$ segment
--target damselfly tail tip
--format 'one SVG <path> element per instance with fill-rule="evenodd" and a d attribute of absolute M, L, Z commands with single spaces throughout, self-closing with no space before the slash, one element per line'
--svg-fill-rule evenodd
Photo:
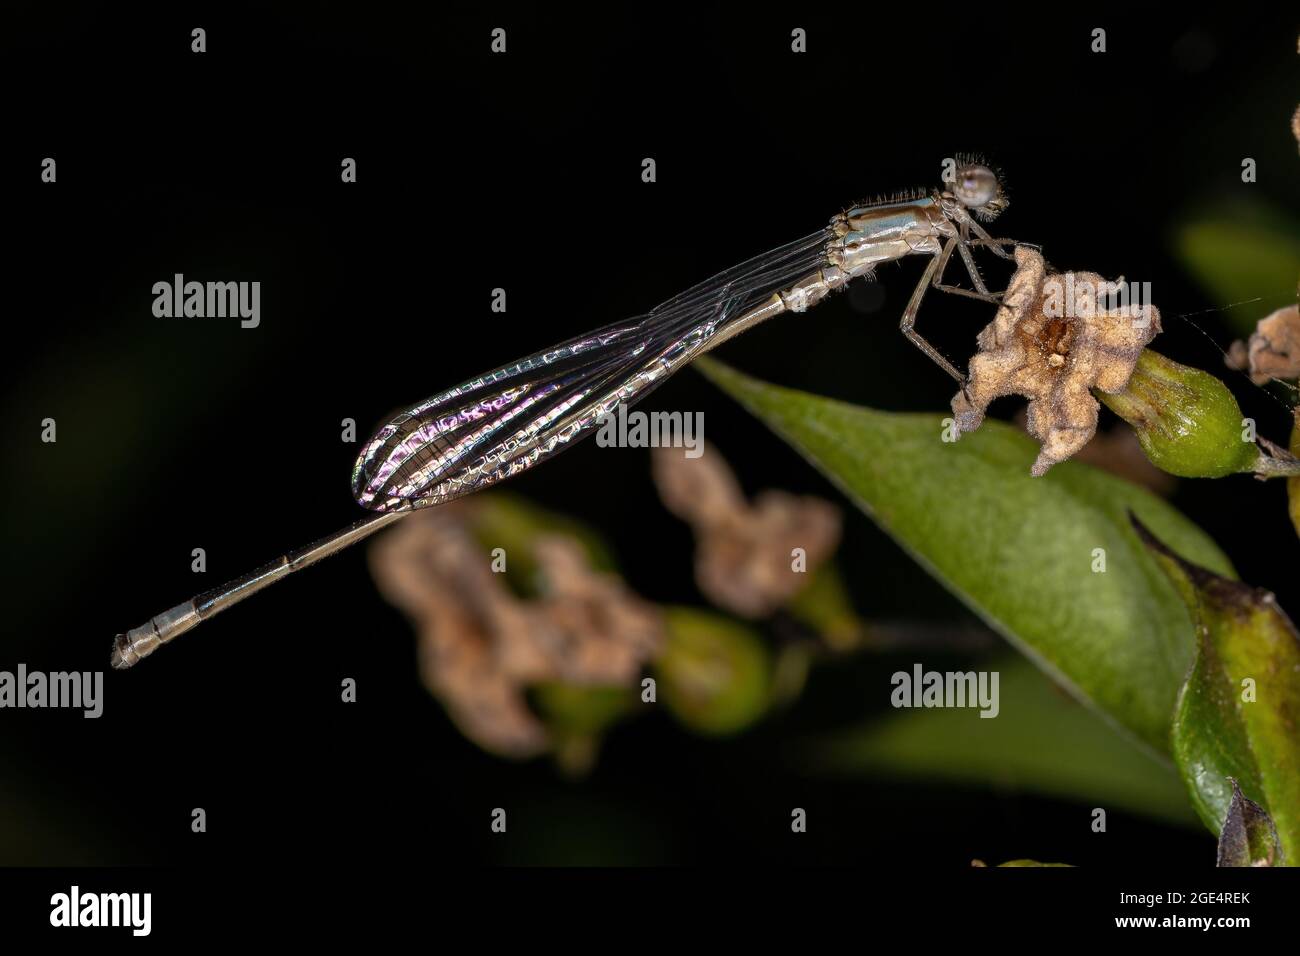
<path fill-rule="evenodd" d="M 111 667 L 116 670 L 126 670 L 140 659 L 133 649 L 131 643 L 126 634 L 117 634 L 115 639 L 111 657 Z"/>
<path fill-rule="evenodd" d="M 111 657 L 113 669 L 124 670 L 134 665 L 180 634 L 197 626 L 201 619 L 192 600 L 158 615 L 142 626 L 116 636 Z"/>

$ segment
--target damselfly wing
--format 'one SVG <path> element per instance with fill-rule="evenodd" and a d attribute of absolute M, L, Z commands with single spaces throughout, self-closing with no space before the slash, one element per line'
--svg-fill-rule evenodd
<path fill-rule="evenodd" d="M 682 293 L 647 314 L 601 328 L 482 375 L 402 411 L 379 430 L 364 447 L 353 469 L 352 490 L 358 503 L 373 511 L 408 509 L 442 503 L 499 482 L 536 465 L 593 432 L 605 415 L 645 397 L 671 374 L 722 339 L 733 321 L 823 263 L 829 230 L 821 231 L 748 261 Z"/>

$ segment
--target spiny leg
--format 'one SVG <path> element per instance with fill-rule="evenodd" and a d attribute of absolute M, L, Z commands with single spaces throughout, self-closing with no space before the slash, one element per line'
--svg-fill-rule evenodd
<path fill-rule="evenodd" d="M 1009 253 L 1004 250 L 1004 246 L 1014 247 L 1020 244 L 1010 239 L 994 239 L 976 220 L 965 216 L 960 222 L 957 240 L 959 250 L 968 274 L 976 288 L 975 292 L 944 284 L 936 279 L 935 287 L 944 291 L 994 303 L 1000 303 L 1004 293 L 990 293 L 984 283 L 969 247 L 977 245 L 989 248 L 1000 257 L 1014 262 L 1014 252 Z M 978 238 L 970 239 L 971 231 Z"/>
<path fill-rule="evenodd" d="M 974 220 L 970 219 L 967 223 L 978 238 L 970 243 L 988 246 L 999 256 L 1005 259 L 1014 260 L 1014 255 L 1003 250 L 1003 245 L 1009 245 L 1013 247 L 1018 244 L 1014 240 L 1004 239 L 995 239 Z"/>
<path fill-rule="evenodd" d="M 972 226 L 976 228 L 981 237 L 970 241 L 969 246 L 981 246 L 993 249 L 996 254 L 1005 259 L 1014 261 L 1014 254 L 1003 251 L 1003 247 L 1011 247 L 1013 251 L 1017 247 L 1022 246 L 1041 253 L 1043 247 L 1039 244 L 1023 242 L 1011 239 L 1001 239 L 993 238 L 972 223 Z M 1050 271 L 1053 271 L 1050 263 L 1046 263 Z"/>
<path fill-rule="evenodd" d="M 939 254 L 940 262 L 931 283 L 934 288 L 945 292 L 995 304 L 1001 302 L 1001 295 L 990 292 L 984 285 L 973 265 L 966 247 L 966 243 L 957 236 L 948 240 Z M 977 291 L 968 290 L 957 286 L 947 285 L 941 281 L 945 273 L 954 245 L 960 250 L 969 272 L 977 287 Z"/>
<path fill-rule="evenodd" d="M 973 284 L 978 292 L 986 295 L 990 292 L 985 285 L 976 263 L 968 246 L 969 236 L 963 233 L 958 244 L 958 250 Z"/>
<path fill-rule="evenodd" d="M 982 295 L 988 295 L 989 291 L 984 282 L 968 246 L 970 241 L 969 220 L 959 223 L 957 242 L 957 247 L 976 292 Z"/>
<path fill-rule="evenodd" d="M 941 266 L 946 263 L 951 254 L 952 247 L 957 240 L 954 236 L 948 240 L 941 252 L 934 256 L 913 293 L 900 321 L 900 331 L 917 347 L 933 361 L 951 375 L 964 389 L 965 385 L 965 377 L 942 355 L 915 330 L 915 320 L 922 300 L 927 290 L 939 274 Z"/>
<path fill-rule="evenodd" d="M 1005 246 L 1013 248 L 1020 246 L 1025 246 L 1041 252 L 1040 246 L 1011 239 L 977 239 L 969 240 L 968 246 L 972 247 L 976 246 L 990 248 L 1002 258 L 1014 261 L 1014 255 L 1004 253 L 1001 248 Z"/>

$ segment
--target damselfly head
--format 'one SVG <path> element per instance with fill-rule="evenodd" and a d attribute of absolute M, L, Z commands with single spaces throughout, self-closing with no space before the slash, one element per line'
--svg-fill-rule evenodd
<path fill-rule="evenodd" d="M 1008 204 L 1000 179 L 993 169 L 979 162 L 964 162 L 956 170 L 954 180 L 950 187 L 950 194 L 978 218 L 985 221 L 992 220 L 1004 210 Z"/>

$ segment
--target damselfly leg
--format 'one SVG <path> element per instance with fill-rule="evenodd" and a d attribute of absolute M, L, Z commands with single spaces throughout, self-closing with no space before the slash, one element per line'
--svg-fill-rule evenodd
<path fill-rule="evenodd" d="M 962 222 L 958 235 L 948 237 L 939 253 L 934 256 L 917 285 L 901 317 L 900 331 L 929 358 L 956 380 L 964 390 L 967 378 L 915 329 L 916 318 L 925 295 L 929 288 L 994 304 L 1000 303 L 1003 293 L 990 292 L 983 281 L 969 247 L 977 245 L 992 248 L 995 253 L 1004 258 L 1014 258 L 1002 250 L 1001 245 L 1015 246 L 1015 240 L 993 239 L 974 222 Z M 942 281 L 954 248 L 958 250 L 975 290 L 947 284 Z M 977 230 L 979 237 L 973 240 L 968 238 L 967 226 Z"/>

